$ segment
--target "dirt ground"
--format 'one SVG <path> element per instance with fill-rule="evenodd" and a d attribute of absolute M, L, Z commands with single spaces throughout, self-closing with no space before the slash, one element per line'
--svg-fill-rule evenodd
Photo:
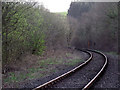
<path fill-rule="evenodd" d="M 77 51 L 70 50 L 64 49 L 66 50 L 59 50 L 55 52 L 53 51 L 51 51 L 47 53 L 41 57 L 42 56 L 33 55 L 28 53 L 24 55 L 20 58 L 19 62 L 13 62 L 12 61 L 11 66 L 7 67 L 11 69 L 12 70 L 10 70 L 6 73 L 2 75 L 3 77 L 3 88 L 18 88 L 19 86 L 19 84 L 40 78 L 46 77 L 47 76 L 53 73 L 55 73 L 59 71 L 68 67 L 73 66 L 80 62 L 84 62 L 84 58 L 87 56 L 85 55 L 84 54 Z"/>

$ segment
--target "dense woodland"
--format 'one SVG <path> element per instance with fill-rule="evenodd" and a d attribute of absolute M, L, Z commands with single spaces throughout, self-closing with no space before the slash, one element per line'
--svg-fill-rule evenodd
<path fill-rule="evenodd" d="M 54 52 L 59 49 L 62 49 L 73 46 L 79 48 L 92 48 L 100 50 L 109 51 L 113 51 L 117 50 L 117 40 L 118 16 L 118 12 L 117 3 L 94 3 L 72 2 L 68 11 L 68 15 L 66 16 L 56 13 L 52 13 L 48 11 L 50 10 L 45 9 L 43 5 L 39 5 L 38 3 L 24 2 L 2 2 L 2 41 L 3 47 L 2 51 L 3 55 L 2 54 L 3 64 L 3 69 L 12 62 L 19 60 L 20 56 L 28 52 L 32 54 L 43 56 L 46 55 L 48 51 L 52 51 Z"/>
<path fill-rule="evenodd" d="M 118 15 L 118 3 L 104 2 L 89 2 L 91 3 L 86 2 L 80 3 L 82 2 L 72 2 L 68 11 L 68 19 L 70 23 L 70 30 L 72 33 L 72 37 L 71 44 L 76 47 L 81 48 L 91 48 L 106 51 L 117 51 L 118 49 Z"/>
<path fill-rule="evenodd" d="M 27 52 L 37 55 L 46 55 L 48 50 L 49 51 L 52 50 L 53 52 L 57 49 L 67 47 L 67 33 L 68 27 L 67 20 L 65 20 L 65 16 L 58 14 L 51 13 L 41 5 L 38 5 L 38 3 L 24 2 L 2 2 L 2 22 L 3 48 L 2 52 L 3 54 L 3 68 L 8 66 L 10 62 L 13 62 L 19 60 L 20 57 Z"/>

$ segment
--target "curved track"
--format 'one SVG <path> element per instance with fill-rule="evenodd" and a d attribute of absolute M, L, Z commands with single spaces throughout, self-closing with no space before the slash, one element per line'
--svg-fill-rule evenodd
<path fill-rule="evenodd" d="M 84 90 L 90 87 L 96 80 L 102 73 L 105 69 L 107 66 L 108 60 L 106 55 L 99 51 L 87 49 L 89 51 L 91 51 L 99 54 L 103 56 L 105 60 L 103 66 L 100 70 L 94 77 L 91 81 L 88 81 L 90 82 L 86 84 L 82 90 Z"/>
<path fill-rule="evenodd" d="M 81 88 L 84 90 L 90 88 L 91 84 L 92 86 L 93 84 L 96 80 L 102 73 L 105 69 L 106 65 L 107 67 L 107 61 L 108 63 L 107 57 L 101 52 L 94 50 L 84 50 L 76 49 L 87 53 L 88 53 L 90 57 L 83 63 L 71 70 L 57 77 L 56 78 L 49 81 L 35 88 L 34 90 L 40 89 L 44 89 L 52 86 L 54 86 L 52 85 L 56 83 L 57 85 L 57 82 L 61 80 L 66 77 L 71 76 L 71 74 L 76 73 L 74 72 L 79 71 L 79 69 L 83 67 L 84 66 L 85 66 L 92 60 L 93 56 L 94 55 L 90 52 L 98 53 L 97 54 L 101 55 L 104 59 L 104 63 L 99 71 L 98 73 L 97 71 L 97 75 L 96 73 L 91 80 L 85 85 L 83 85 L 85 86 Z"/>

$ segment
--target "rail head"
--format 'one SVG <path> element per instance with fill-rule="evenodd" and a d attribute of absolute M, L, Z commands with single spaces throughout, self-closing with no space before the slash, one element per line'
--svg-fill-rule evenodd
<path fill-rule="evenodd" d="M 84 86 L 82 90 L 85 90 L 89 88 L 96 80 L 101 74 L 105 69 L 107 65 L 108 61 L 108 59 L 106 55 L 99 51 L 88 49 L 86 50 L 94 52 L 101 54 L 104 58 L 105 60 L 105 62 L 102 68 L 101 69 L 95 76 L 88 84 Z"/>
<path fill-rule="evenodd" d="M 93 55 L 92 54 L 92 53 L 88 51 L 82 50 L 79 49 L 79 50 L 87 53 L 87 55 L 88 53 L 90 57 L 84 62 L 73 69 L 55 78 L 37 87 L 32 90 L 34 90 L 43 89 L 47 87 L 51 84 L 52 84 L 66 76 L 72 73 L 73 72 L 74 72 L 85 65 L 91 60 L 92 60 Z"/>
<path fill-rule="evenodd" d="M 39 86 L 32 90 L 34 90 L 43 89 L 58 81 L 60 79 L 72 73 L 73 72 L 74 72 L 80 68 L 85 65 L 91 60 L 93 56 L 91 52 L 88 51 L 90 51 L 95 52 L 100 54 L 105 58 L 105 62 L 102 68 L 101 69 L 90 82 L 86 85 L 84 87 L 82 90 L 85 90 L 89 88 L 96 80 L 99 75 L 100 77 L 100 75 L 104 70 L 107 65 L 108 61 L 107 56 L 102 53 L 102 52 L 94 50 L 87 49 L 81 50 L 82 49 L 78 49 L 76 50 L 80 50 L 89 54 L 90 56 L 86 61 L 73 69 L 55 78 Z M 86 50 L 87 50 L 87 51 L 86 52 Z"/>

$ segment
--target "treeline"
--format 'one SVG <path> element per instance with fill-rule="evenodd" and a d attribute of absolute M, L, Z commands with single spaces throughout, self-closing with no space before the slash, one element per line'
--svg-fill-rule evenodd
<path fill-rule="evenodd" d="M 68 15 L 70 26 L 70 31 L 73 32 L 71 36 L 71 42 L 72 46 L 74 46 L 80 48 L 90 48 L 102 50 L 107 51 L 117 51 L 118 49 L 118 15 L 118 3 L 108 2 L 72 2 L 68 11 Z"/>
<path fill-rule="evenodd" d="M 68 11 L 68 13 L 67 18 L 65 15 L 61 15 L 57 13 L 52 13 L 48 11 L 50 10 L 45 9 L 44 6 L 34 2 L 2 2 L 2 50 L 3 70 L 10 64 L 10 62 L 18 61 L 21 56 L 22 55 L 28 52 L 32 54 L 41 55 L 47 55 L 47 52 L 52 51 L 54 52 L 59 49 L 64 49 L 64 48 L 73 46 L 79 48 L 90 48 L 102 50 L 106 51 L 117 50 L 117 40 L 118 16 L 118 12 L 117 3 L 100 3 L 76 2 L 72 2 Z"/>
<path fill-rule="evenodd" d="M 2 49 L 3 57 L 3 69 L 11 62 L 19 60 L 20 56 L 25 53 L 28 52 L 32 54 L 41 55 L 45 55 L 46 52 L 52 50 L 54 50 L 62 48 L 67 47 L 67 30 L 69 30 L 68 25 L 66 20 L 65 20 L 66 18 L 59 14 L 51 13 L 46 9 L 45 9 L 43 5 L 38 5 L 38 3 L 24 2 L 2 2 L 2 37 L 3 51 Z"/>

